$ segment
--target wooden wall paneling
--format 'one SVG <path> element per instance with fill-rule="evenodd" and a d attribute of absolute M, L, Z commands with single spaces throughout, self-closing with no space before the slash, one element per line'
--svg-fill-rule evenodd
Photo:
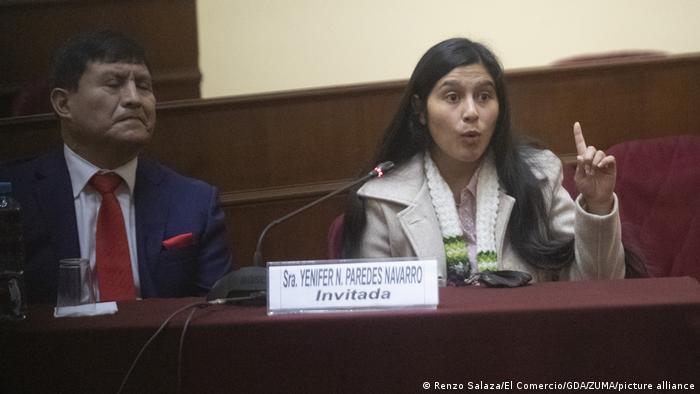
<path fill-rule="evenodd" d="M 95 29 L 112 29 L 122 31 L 135 39 L 146 48 L 151 65 L 155 89 L 161 100 L 170 100 L 200 97 L 199 85 L 201 78 L 198 62 L 198 44 L 195 0 L 122 0 L 118 1 L 98 0 L 14 0 L 0 2 L 0 89 L 0 117 L 9 116 L 11 100 L 27 83 L 49 79 L 54 51 L 63 44 L 68 37 L 80 31 Z M 45 104 L 48 109 L 48 97 Z"/>
<path fill-rule="evenodd" d="M 700 97 L 700 66 L 698 55 L 689 55 L 612 65 L 550 68 L 518 71 L 506 74 L 512 106 L 513 124 L 521 131 L 536 136 L 561 157 L 575 155 L 571 128 L 575 121 L 580 121 L 588 142 L 604 149 L 626 140 L 700 132 L 697 127 L 700 114 L 695 108 Z"/>
<path fill-rule="evenodd" d="M 42 114 L 30 116 L 10 118 L 0 118 L 0 163 L 8 161 L 18 160 L 30 158 L 49 151 L 61 146 L 62 142 L 60 134 L 60 126 L 54 114 Z"/>
<path fill-rule="evenodd" d="M 377 139 L 397 105 L 401 86 L 381 85 L 389 91 L 366 85 L 362 90 L 325 89 L 314 95 L 288 94 L 257 96 L 244 101 L 209 101 L 169 103 L 159 109 L 158 130 L 149 151 L 157 157 L 167 158 L 169 163 L 184 173 L 197 174 L 224 190 L 239 190 L 307 184 L 355 177 L 370 159 Z M 192 150 L 192 146 L 203 146 L 207 149 Z M 179 141 L 175 145 L 167 141 Z"/>
<path fill-rule="evenodd" d="M 345 195 L 335 197 L 318 205 L 303 213 L 277 225 L 270 230 L 263 241 L 262 254 L 264 261 L 284 261 L 318 259 L 327 259 L 326 237 L 327 231 L 334 218 L 344 209 Z M 263 203 L 254 203 L 239 205 L 228 205 L 224 203 L 224 210 L 226 214 L 228 227 L 232 234 L 235 258 L 239 266 L 251 265 L 256 245 L 262 229 L 274 220 L 310 202 L 317 196 L 304 198 L 279 200 Z"/>

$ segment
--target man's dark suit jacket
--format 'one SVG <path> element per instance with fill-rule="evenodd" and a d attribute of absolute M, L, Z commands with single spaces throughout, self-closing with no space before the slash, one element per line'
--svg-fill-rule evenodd
<path fill-rule="evenodd" d="M 153 161 L 139 157 L 134 189 L 137 251 L 141 294 L 143 298 L 197 296 L 206 294 L 215 281 L 231 270 L 232 260 L 222 211 L 219 205 L 218 194 L 215 188 L 201 181 L 185 177 Z M 24 163 L 0 169 L 0 181 L 9 180 L 12 184 L 14 196 L 22 205 L 26 254 L 25 279 L 30 303 L 55 303 L 59 259 L 81 257 L 72 188 L 62 149 Z M 194 245 L 168 249 L 163 246 L 163 241 L 178 235 L 192 233 L 195 241 Z"/>

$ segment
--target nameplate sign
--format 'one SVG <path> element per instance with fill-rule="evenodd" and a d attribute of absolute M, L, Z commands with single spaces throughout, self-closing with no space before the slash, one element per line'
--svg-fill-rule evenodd
<path fill-rule="evenodd" d="M 376 310 L 413 307 L 436 308 L 439 302 L 438 291 L 437 264 L 436 260 L 380 259 L 347 259 L 343 260 L 328 260 L 285 262 L 268 262 L 268 315 L 290 313 L 334 311 Z"/>

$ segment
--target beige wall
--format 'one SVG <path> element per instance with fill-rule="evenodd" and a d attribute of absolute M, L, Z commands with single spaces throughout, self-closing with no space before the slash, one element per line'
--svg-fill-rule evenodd
<path fill-rule="evenodd" d="M 496 52 L 507 69 L 544 65 L 561 58 L 577 54 L 626 49 L 653 49 L 676 53 L 700 52 L 700 0 L 479 0 L 197 0 L 200 64 L 203 74 L 202 97 L 211 97 L 402 79 L 407 79 L 420 56 L 432 45 L 445 38 L 463 36 L 484 42 Z"/>

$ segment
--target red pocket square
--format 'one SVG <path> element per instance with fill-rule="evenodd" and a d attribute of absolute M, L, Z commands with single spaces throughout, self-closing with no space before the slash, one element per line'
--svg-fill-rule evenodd
<path fill-rule="evenodd" d="M 163 241 L 162 244 L 166 249 L 180 248 L 188 246 L 194 244 L 194 238 L 192 233 L 187 233 L 183 234 L 177 235 Z"/>

